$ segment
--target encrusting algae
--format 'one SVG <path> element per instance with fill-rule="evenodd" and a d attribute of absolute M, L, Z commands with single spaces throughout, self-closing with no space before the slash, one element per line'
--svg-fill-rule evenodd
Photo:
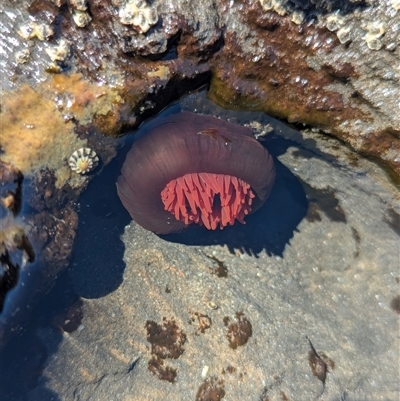
<path fill-rule="evenodd" d="M 79 74 L 64 75 L 60 74 L 41 84 L 35 90 L 27 85 L 23 85 L 18 89 L 4 96 L 1 113 L 1 136 L 2 160 L 11 164 L 27 176 L 37 175 L 43 169 L 53 170 L 57 179 L 56 186 L 60 189 L 67 181 L 72 186 L 80 185 L 84 178 L 72 172 L 68 165 L 68 158 L 78 149 L 87 147 L 87 140 L 79 138 L 75 131 L 76 126 L 73 120 L 81 125 L 90 124 L 97 115 L 107 115 L 121 99 L 116 89 L 92 83 L 86 80 Z"/>

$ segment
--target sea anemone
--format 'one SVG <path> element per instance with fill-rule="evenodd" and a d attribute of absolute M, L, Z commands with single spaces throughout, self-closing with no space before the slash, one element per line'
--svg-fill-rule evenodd
<path fill-rule="evenodd" d="M 234 224 L 236 220 L 243 223 L 246 215 L 258 209 L 268 197 L 275 178 L 275 171 L 272 159 L 264 147 L 253 138 L 251 129 L 210 116 L 200 115 L 188 112 L 183 112 L 166 117 L 154 124 L 151 129 L 135 141 L 125 160 L 117 185 L 118 194 L 123 204 L 135 221 L 143 227 L 158 234 L 165 234 L 180 231 L 194 223 L 212 230 Z"/>

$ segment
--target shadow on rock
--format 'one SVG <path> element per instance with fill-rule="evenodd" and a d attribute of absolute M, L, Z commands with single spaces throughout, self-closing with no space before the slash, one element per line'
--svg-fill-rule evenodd
<path fill-rule="evenodd" d="M 57 352 L 62 341 L 63 333 L 70 333 L 79 329 L 83 315 L 82 310 L 82 301 L 73 290 L 67 273 L 63 273 L 58 279 L 54 288 L 35 305 L 35 316 L 24 329 L 17 333 L 0 353 L 0 370 L 1 374 L 0 389 L 1 399 L 5 401 L 40 400 L 51 400 L 56 401 L 60 400 L 56 393 L 47 388 L 47 379 L 42 374 L 49 356 Z"/>
<path fill-rule="evenodd" d="M 120 238 L 124 231 L 124 227 L 131 221 L 130 217 L 123 207 L 118 197 L 115 183 L 128 147 L 120 152 L 118 157 L 105 169 L 101 176 L 93 180 L 80 198 L 79 224 L 69 273 L 75 289 L 78 294 L 86 298 L 99 298 L 117 289 L 122 282 L 125 265 L 123 258 L 125 247 Z"/>
<path fill-rule="evenodd" d="M 121 237 L 126 226 L 131 220 L 119 199 L 114 186 L 125 156 L 131 144 L 127 144 L 119 153 L 118 157 L 105 169 L 101 176 L 93 180 L 79 200 L 79 224 L 70 267 L 61 275 L 52 291 L 44 297 L 36 308 L 37 319 L 9 344 L 1 355 L 1 367 L 2 374 L 1 393 L 5 396 L 4 400 L 22 400 L 29 396 L 29 400 L 50 399 L 57 401 L 59 397 L 47 388 L 46 378 L 41 375 L 49 356 L 57 352 L 63 338 L 63 333 L 70 333 L 79 329 L 83 317 L 81 297 L 88 298 L 97 298 L 102 297 L 117 289 L 122 282 L 125 265 L 123 258 L 125 250 Z M 285 152 L 294 143 L 278 136 L 271 135 L 265 143 L 268 150 L 275 159 L 276 171 L 276 181 L 270 197 L 262 208 L 256 213 L 248 217 L 246 226 L 238 224 L 225 230 L 211 232 L 201 228 L 188 229 L 184 234 L 164 236 L 165 240 L 191 245 L 227 244 L 232 253 L 237 250 L 256 256 L 264 251 L 276 255 L 282 255 L 296 228 L 306 214 L 308 205 L 303 187 L 299 181 L 276 157 Z"/>
<path fill-rule="evenodd" d="M 270 255 L 282 256 L 286 245 L 289 243 L 298 225 L 306 215 L 308 207 L 308 202 L 303 187 L 300 182 L 276 157 L 285 152 L 292 142 L 277 136 L 271 135 L 265 143 L 269 152 L 274 158 L 276 170 L 276 180 L 270 196 L 262 208 L 252 215 L 248 216 L 245 225 L 236 224 L 223 230 L 209 231 L 203 228 L 193 227 L 183 233 L 161 236 L 164 240 L 190 245 L 227 245 L 232 253 L 236 250 L 256 256 L 264 250 Z"/>

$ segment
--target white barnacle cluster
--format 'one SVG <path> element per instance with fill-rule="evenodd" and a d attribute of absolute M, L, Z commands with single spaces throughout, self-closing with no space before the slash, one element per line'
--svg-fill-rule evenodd
<path fill-rule="evenodd" d="M 47 72 L 59 72 L 62 70 L 58 62 L 63 62 L 70 54 L 70 43 L 62 38 L 56 45 L 45 48 L 45 50 L 49 57 L 51 62 L 47 68 Z"/>
<path fill-rule="evenodd" d="M 78 27 L 82 28 L 89 24 L 92 19 L 88 12 L 87 11 L 87 1 L 85 0 L 70 0 L 69 2 L 71 14 L 74 22 Z"/>
<path fill-rule="evenodd" d="M 73 153 L 70 157 L 68 161 L 69 167 L 70 165 L 71 170 L 79 174 L 86 174 L 93 170 L 98 164 L 99 159 L 95 151 L 89 148 L 80 148 Z"/>
<path fill-rule="evenodd" d="M 157 24 L 158 20 L 158 16 L 156 8 L 154 6 L 150 6 L 148 2 L 144 0 L 127 0 L 119 7 L 119 18 L 122 24 L 127 25 L 131 25 L 141 33 L 146 33 L 153 25 Z"/>
<path fill-rule="evenodd" d="M 284 16 L 286 15 L 288 11 L 286 7 L 285 6 L 287 1 L 285 0 L 260 0 L 260 3 L 264 11 L 274 11 L 279 14 L 279 15 Z"/>
<path fill-rule="evenodd" d="M 48 40 L 54 33 L 53 28 L 47 24 L 41 23 L 34 21 L 28 21 L 18 27 L 17 31 L 20 36 L 24 39 L 29 40 L 35 38 L 35 37 L 42 41 Z"/>
<path fill-rule="evenodd" d="M 293 11 L 291 15 L 291 21 L 298 25 L 299 25 L 304 21 L 305 17 L 305 13 L 300 10 L 294 10 L 287 5 L 287 0 L 260 0 L 260 3 L 264 11 L 273 11 L 282 16 L 289 14 Z"/>
<path fill-rule="evenodd" d="M 328 30 L 334 32 L 338 30 L 343 26 L 344 26 L 346 21 L 345 18 L 337 13 L 333 13 L 335 14 L 331 14 L 326 17 L 326 26 Z"/>
<path fill-rule="evenodd" d="M 327 15 L 325 21 L 325 25 L 328 30 L 335 33 L 341 44 L 346 44 L 352 40 L 352 31 L 351 26 L 347 24 L 346 18 L 337 12 Z"/>
<path fill-rule="evenodd" d="M 361 27 L 367 32 L 366 34 L 363 38 L 366 42 L 369 49 L 374 50 L 380 50 L 382 47 L 381 37 L 385 34 L 385 29 L 384 24 L 380 21 L 373 21 Z"/>

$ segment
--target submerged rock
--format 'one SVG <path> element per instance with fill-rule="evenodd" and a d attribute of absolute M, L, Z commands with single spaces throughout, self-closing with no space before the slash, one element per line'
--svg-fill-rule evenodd
<path fill-rule="evenodd" d="M 27 400 L 43 400 L 43 394 L 56 394 L 59 400 L 68 400 L 76 396 L 83 398 L 108 399 L 117 393 L 123 399 L 148 399 L 149 395 L 158 399 L 173 400 L 239 399 L 244 401 L 285 399 L 298 400 L 393 400 L 398 400 L 398 298 L 399 290 L 398 251 L 399 233 L 393 228 L 400 209 L 399 195 L 380 168 L 355 154 L 337 141 L 310 130 L 298 132 L 270 118 L 254 114 L 246 116 L 223 111 L 192 98 L 182 104 L 202 111 L 211 110 L 221 116 L 255 125 L 254 120 L 273 129 L 265 138 L 265 145 L 276 160 L 276 183 L 264 207 L 248 217 L 246 225 L 236 225 L 219 232 L 208 232 L 204 228 L 161 238 L 133 223 L 126 225 L 125 210 L 115 208 L 113 216 L 96 215 L 88 209 L 81 217 L 85 224 L 81 225 L 73 262 L 69 274 L 76 296 L 81 296 L 81 319 L 72 331 L 52 323 L 33 331 L 44 347 L 43 374 L 27 392 Z M 99 179 L 81 200 L 95 208 L 94 194 L 102 193 L 107 182 Z M 214 273 L 222 262 L 227 272 L 223 276 Z M 71 319 L 69 314 L 57 318 L 57 322 Z M 115 195 L 108 195 L 110 204 Z"/>
<path fill-rule="evenodd" d="M 36 256 L 26 272 L 27 281 L 20 275 L 17 286 L 6 285 L 0 294 L 5 300 L 0 322 L 0 337 L 2 344 L 23 326 L 34 303 L 35 294 L 48 291 L 68 264 L 77 228 L 78 197 L 90 182 L 115 156 L 123 134 L 138 127 L 144 120 L 160 111 L 172 101 L 193 89 L 211 83 L 209 95 L 224 107 L 261 110 L 293 123 L 309 125 L 339 138 L 361 153 L 372 156 L 387 164 L 397 179 L 400 173 L 400 133 L 399 34 L 400 13 L 396 1 L 384 2 L 333 0 L 325 1 L 227 1 L 145 1 L 101 0 L 84 1 L 40 0 L 18 1 L 4 0 L 0 6 L 0 39 L 4 48 L 0 65 L 2 80 L 2 150 L 1 159 L 24 175 L 24 196 L 19 199 L 18 214 L 12 211 L 12 196 L 5 197 L 9 227 L 21 227 L 17 219 L 23 220 L 23 230 Z M 75 174 L 68 165 L 68 158 L 81 148 L 92 148 L 99 157 L 99 166 L 86 175 Z M 310 192 L 317 199 L 331 196 L 331 190 L 321 183 Z M 309 219 L 323 218 L 313 197 Z M 11 267 L 6 256 L 2 274 Z"/>

